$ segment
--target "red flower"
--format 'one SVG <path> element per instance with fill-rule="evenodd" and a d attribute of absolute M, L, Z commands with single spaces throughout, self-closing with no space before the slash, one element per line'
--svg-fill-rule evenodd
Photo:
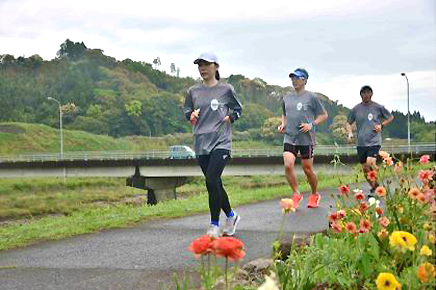
<path fill-rule="evenodd" d="M 375 207 L 377 208 L 375 209 L 377 214 L 380 216 L 384 215 L 383 214 L 383 209 L 379 207 Z"/>
<path fill-rule="evenodd" d="M 364 195 L 362 191 L 359 191 L 355 193 L 355 196 L 356 200 L 362 200 L 364 199 Z"/>
<path fill-rule="evenodd" d="M 366 219 L 361 219 L 360 224 L 360 231 L 362 232 L 363 229 L 363 232 L 367 232 L 371 229 L 371 225 L 372 226 L 370 221 Z"/>
<path fill-rule="evenodd" d="M 231 237 L 221 237 L 217 239 L 216 239 L 212 242 L 212 246 L 217 256 L 228 258 L 235 261 L 240 260 L 245 256 L 245 252 L 243 250 L 243 246 L 244 246 L 243 242 L 235 238 Z"/>
<path fill-rule="evenodd" d="M 328 217 L 329 221 L 333 222 L 333 223 L 339 220 L 338 214 L 335 212 L 331 212 L 333 213 L 330 213 Z"/>
<path fill-rule="evenodd" d="M 430 157 L 429 155 L 425 155 L 421 156 L 419 161 L 421 164 L 425 164 L 429 163 Z"/>
<path fill-rule="evenodd" d="M 207 254 L 213 251 L 212 244 L 213 239 L 208 235 L 205 235 L 201 237 L 196 239 L 192 242 L 188 248 L 189 250 L 195 254 L 197 258 L 201 255 Z"/>
<path fill-rule="evenodd" d="M 353 233 L 356 233 L 357 229 L 356 225 L 354 225 L 356 224 L 352 222 L 349 222 L 346 224 L 346 228 L 347 232 L 355 234 Z"/>
<path fill-rule="evenodd" d="M 366 202 L 363 202 L 359 204 L 359 210 L 362 214 L 366 214 L 365 213 L 369 208 L 369 207 Z"/>
<path fill-rule="evenodd" d="M 367 176 L 369 180 L 374 181 L 376 181 L 377 177 L 377 172 L 375 170 L 371 170 L 373 171 L 368 172 Z"/>
<path fill-rule="evenodd" d="M 350 191 L 350 188 L 346 185 L 342 185 L 338 188 L 339 192 L 343 195 L 347 195 Z"/>

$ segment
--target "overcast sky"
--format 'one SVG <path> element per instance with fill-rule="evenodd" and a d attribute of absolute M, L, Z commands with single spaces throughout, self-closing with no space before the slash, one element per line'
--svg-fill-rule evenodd
<path fill-rule="evenodd" d="M 171 62 L 180 68 L 180 76 L 198 77 L 197 67 L 191 62 L 203 51 L 214 51 L 221 61 L 220 73 L 224 78 L 232 74 L 242 74 L 250 78 L 260 77 L 269 84 L 285 86 L 291 85 L 288 73 L 297 67 L 305 67 L 310 74 L 307 89 L 325 94 L 331 99 L 351 108 L 360 101 L 359 90 L 362 85 L 371 85 L 374 90 L 373 100 L 384 105 L 390 110 L 397 110 L 407 113 L 407 83 L 401 72 L 406 72 L 410 83 L 410 112 L 419 111 L 428 121 L 436 119 L 436 0 L 298 0 L 272 0 L 268 1 L 224 0 L 215 1 L 193 0 L 124 1 L 76 0 L 0 0 L 0 54 L 11 54 L 17 57 L 38 54 L 46 60 L 54 59 L 60 45 L 68 38 L 75 42 L 83 41 L 88 48 L 100 48 L 107 55 L 122 60 L 126 58 L 151 63 L 158 55 L 162 63 L 160 69 L 169 72 Z"/>

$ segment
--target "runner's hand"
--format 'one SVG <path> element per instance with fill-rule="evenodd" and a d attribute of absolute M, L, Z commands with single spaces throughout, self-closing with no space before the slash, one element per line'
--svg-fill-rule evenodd
<path fill-rule="evenodd" d="M 378 133 L 381 132 L 382 128 L 382 125 L 380 124 L 376 125 L 374 125 L 374 130 L 373 128 L 374 132 Z"/>
<path fill-rule="evenodd" d="M 194 110 L 191 114 L 190 118 L 190 122 L 193 126 L 194 125 L 197 123 L 198 116 L 199 118 L 200 109 L 196 109 L 198 110 Z"/>
<path fill-rule="evenodd" d="M 300 132 L 306 133 L 310 131 L 311 129 L 312 131 L 313 125 L 310 123 L 302 123 L 300 126 Z"/>
<path fill-rule="evenodd" d="M 279 133 L 283 133 L 285 126 L 282 124 L 281 123 L 278 127 L 278 131 Z"/>

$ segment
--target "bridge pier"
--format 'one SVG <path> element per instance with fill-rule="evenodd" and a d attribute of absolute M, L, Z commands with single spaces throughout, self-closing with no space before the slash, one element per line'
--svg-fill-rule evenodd
<path fill-rule="evenodd" d="M 165 177 L 145 177 L 140 175 L 139 169 L 137 166 L 135 169 L 135 174 L 131 176 L 126 179 L 126 186 L 130 186 L 136 188 L 147 190 L 147 204 L 154 205 L 159 202 L 171 199 L 177 199 L 176 188 L 188 182 L 190 178 L 185 176 Z"/>

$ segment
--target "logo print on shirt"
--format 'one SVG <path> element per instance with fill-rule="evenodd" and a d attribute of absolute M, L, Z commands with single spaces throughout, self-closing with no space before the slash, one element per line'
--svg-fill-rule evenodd
<path fill-rule="evenodd" d="M 223 155 L 223 159 L 226 159 L 228 156 L 229 155 Z"/>
<path fill-rule="evenodd" d="M 373 115 L 372 113 L 369 113 L 367 117 L 369 121 L 372 121 L 374 116 Z"/>
<path fill-rule="evenodd" d="M 303 107 L 302 103 L 298 103 L 297 105 L 297 109 L 299 112 L 302 108 Z"/>
<path fill-rule="evenodd" d="M 210 105 L 212 110 L 215 111 L 218 109 L 219 105 L 219 103 L 217 99 L 214 99 L 212 100 Z"/>

